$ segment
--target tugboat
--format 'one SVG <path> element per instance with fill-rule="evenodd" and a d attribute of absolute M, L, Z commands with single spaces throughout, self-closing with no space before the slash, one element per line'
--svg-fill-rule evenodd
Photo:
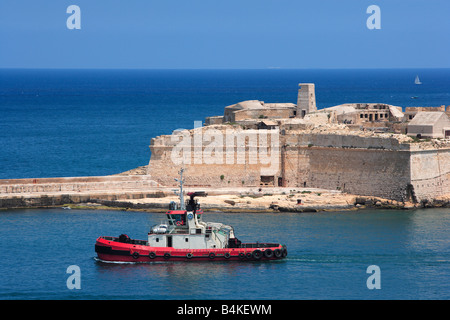
<path fill-rule="evenodd" d="M 152 226 L 146 240 L 140 240 L 132 239 L 123 233 L 119 237 L 101 236 L 96 241 L 95 248 L 99 261 L 112 262 L 141 262 L 164 261 L 220 261 L 229 260 L 248 261 L 284 259 L 287 255 L 287 249 L 285 245 L 274 243 L 242 243 L 236 238 L 232 227 L 221 223 L 209 222 L 203 222 L 203 211 L 195 197 L 204 197 L 208 195 L 204 192 L 188 192 L 189 200 L 184 204 L 183 189 L 183 168 L 180 172 L 181 179 L 176 179 L 180 184 L 180 205 L 172 201 L 169 205 L 169 209 L 166 213 L 167 222 Z"/>

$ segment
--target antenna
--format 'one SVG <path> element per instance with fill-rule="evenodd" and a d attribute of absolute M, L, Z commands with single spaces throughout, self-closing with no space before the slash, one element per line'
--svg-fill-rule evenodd
<path fill-rule="evenodd" d="M 178 173 L 180 174 L 180 179 L 173 179 L 178 182 L 179 182 L 180 186 L 179 196 L 180 198 L 180 210 L 185 210 L 184 198 L 183 189 L 183 172 L 186 170 L 183 168 L 182 167 Z"/>

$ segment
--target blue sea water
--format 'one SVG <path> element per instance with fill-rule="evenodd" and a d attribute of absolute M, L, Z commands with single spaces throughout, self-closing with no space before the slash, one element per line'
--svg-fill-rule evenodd
<path fill-rule="evenodd" d="M 201 263 L 105 264 L 95 260 L 94 243 L 98 236 L 126 233 L 132 237 L 144 239 L 150 225 L 161 222 L 162 213 L 44 209 L 40 210 L 0 210 L 0 299 L 315 299 L 450 299 L 450 241 L 449 237 L 450 213 L 448 209 L 435 209 L 408 211 L 368 211 L 350 212 L 262 214 L 208 213 L 205 220 L 232 224 L 240 240 L 279 242 L 287 245 L 289 254 L 285 261 L 245 263 Z M 450 69 L 390 70 L 8 70 L 0 70 L 0 179 L 14 178 L 107 175 L 125 171 L 148 163 L 150 138 L 181 128 L 192 129 L 195 121 L 213 115 L 221 115 L 225 106 L 244 100 L 256 99 L 268 102 L 296 102 L 298 82 L 315 82 L 318 108 L 353 102 L 379 102 L 403 106 L 437 106 L 450 104 Z M 69 276 L 66 271 L 70 265 L 79 265 L 81 272 L 81 290 L 68 290 L 66 283 Z M 381 271 L 381 289 L 368 290 L 366 282 L 370 274 L 365 272 L 370 265 L 378 265 Z M 413 83 L 417 73 L 424 84 L 418 86 Z"/>
<path fill-rule="evenodd" d="M 315 299 L 435 299 L 449 300 L 450 296 L 450 252 L 448 231 L 450 226 L 450 214 L 447 209 L 404 211 L 361 211 L 357 212 L 297 213 L 205 213 L 205 220 L 221 222 L 234 226 L 237 237 L 244 242 L 279 242 L 288 246 L 287 259 L 269 262 L 160 262 L 144 264 L 119 264 L 103 263 L 95 260 L 94 243 L 97 236 L 127 234 L 133 238 L 144 239 L 151 225 L 158 223 L 164 218 L 162 213 L 47 209 L 32 210 L 0 211 L 0 226 L 2 259 L 0 265 L 0 299 L 79 299 L 212 300 L 292 300 Z M 366 269 L 373 264 L 380 268 L 380 289 L 368 289 L 367 280 L 371 276 Z M 66 273 L 68 267 L 73 265 L 80 267 L 80 289 L 68 289 L 67 280 L 73 273 Z"/>

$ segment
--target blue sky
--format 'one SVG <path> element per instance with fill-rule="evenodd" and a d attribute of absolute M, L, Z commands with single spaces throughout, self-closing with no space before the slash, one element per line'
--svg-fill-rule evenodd
<path fill-rule="evenodd" d="M 294 0 L 107 0 L 0 0 L 0 68 L 195 68 L 406 68 L 450 68 L 450 0 L 344 0 L 340 1 L 330 0 L 306 1 Z M 81 30 L 69 30 L 66 26 L 67 15 L 66 10 L 69 5 L 78 5 L 81 10 Z M 365 24 L 370 15 L 365 10 L 373 3 L 381 8 L 381 30 L 369 30 Z"/>

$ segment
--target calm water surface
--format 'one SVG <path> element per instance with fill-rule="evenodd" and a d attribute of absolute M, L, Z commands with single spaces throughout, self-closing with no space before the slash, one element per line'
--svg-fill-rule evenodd
<path fill-rule="evenodd" d="M 448 232 L 450 225 L 450 213 L 448 209 L 437 209 L 406 211 L 375 211 L 285 214 L 265 214 L 207 213 L 204 220 L 222 222 L 234 226 L 237 236 L 243 241 L 275 241 L 288 245 L 288 258 L 282 261 L 241 263 L 237 262 L 166 262 L 142 264 L 109 264 L 95 261 L 94 240 L 101 235 L 118 235 L 124 232 L 135 238 L 144 239 L 150 226 L 162 221 L 165 216 L 161 213 L 48 209 L 50 210 L 22 210 L 0 211 L 0 223 L 2 259 L 0 265 L 0 299 L 226 299 L 450 299 L 450 249 Z M 78 265 L 81 271 L 81 290 L 68 290 L 66 283 L 69 276 L 66 271 L 69 265 Z M 381 271 L 381 290 L 368 290 L 366 283 L 369 276 L 366 272 L 369 265 L 378 265 Z"/>

